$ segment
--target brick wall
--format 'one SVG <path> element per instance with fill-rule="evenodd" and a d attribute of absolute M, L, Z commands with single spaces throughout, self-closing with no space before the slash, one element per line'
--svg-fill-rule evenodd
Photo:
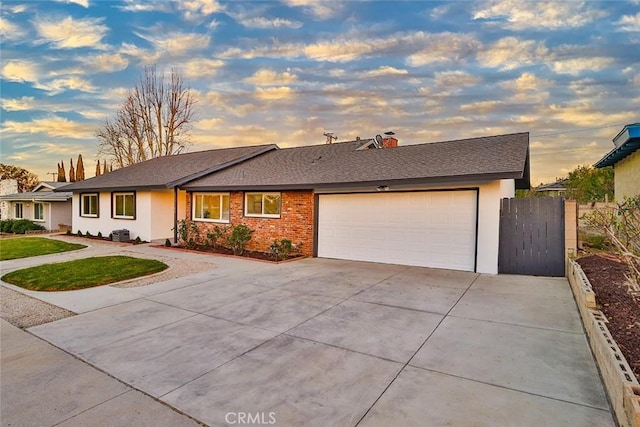
<path fill-rule="evenodd" d="M 230 192 L 230 221 L 232 225 L 246 224 L 250 229 L 255 230 L 246 249 L 265 252 L 269 252 L 270 246 L 274 240 L 288 239 L 301 248 L 302 253 L 308 256 L 313 256 L 313 228 L 314 206 L 314 195 L 312 191 L 286 191 L 281 193 L 281 218 L 261 218 L 244 216 L 244 192 Z M 203 236 L 210 229 L 219 224 L 206 222 L 198 222 Z M 192 195 L 188 192 L 186 206 L 186 218 L 191 219 L 191 209 Z"/>

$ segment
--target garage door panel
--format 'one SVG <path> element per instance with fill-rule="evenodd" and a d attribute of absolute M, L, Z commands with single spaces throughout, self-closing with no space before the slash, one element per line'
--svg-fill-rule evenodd
<path fill-rule="evenodd" d="M 456 269 L 472 271 L 475 263 L 476 219 L 476 191 L 459 191 L 351 194 L 347 195 L 323 195 L 319 196 L 318 255 L 322 257 Z"/>

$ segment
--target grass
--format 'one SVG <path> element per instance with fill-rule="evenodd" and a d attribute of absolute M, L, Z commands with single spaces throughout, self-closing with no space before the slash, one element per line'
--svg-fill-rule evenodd
<path fill-rule="evenodd" d="M 98 286 L 144 276 L 165 270 L 168 266 L 160 261 L 122 256 L 108 256 L 104 257 L 94 257 L 59 263 L 49 264 L 24 269 L 9 273 L 3 276 L 1 280 L 29 290 L 42 291 L 61 291 L 81 289 Z"/>
<path fill-rule="evenodd" d="M 68 243 L 62 241 L 38 237 L 25 238 L 16 238 L 0 240 L 0 260 L 9 260 L 70 251 L 85 248 L 87 246 L 80 244 Z"/>

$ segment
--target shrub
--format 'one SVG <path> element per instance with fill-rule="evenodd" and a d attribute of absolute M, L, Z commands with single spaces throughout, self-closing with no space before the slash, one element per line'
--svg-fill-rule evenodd
<path fill-rule="evenodd" d="M 6 220 L 2 222 L 1 228 L 2 232 L 18 234 L 24 234 L 28 231 L 35 230 L 45 230 L 45 228 L 39 224 L 35 223 L 32 221 L 25 219 L 19 219 L 17 220 Z"/>
<path fill-rule="evenodd" d="M 243 224 L 241 224 L 232 227 L 230 233 L 226 237 L 226 242 L 235 255 L 243 255 L 246 245 L 251 239 L 252 235 L 255 230 L 252 230 L 247 226 Z"/>
<path fill-rule="evenodd" d="M 140 237 L 138 235 L 134 241 L 135 244 L 139 244 L 143 242 L 142 241 Z"/>
<path fill-rule="evenodd" d="M 177 229 L 179 240 L 183 245 L 190 249 L 194 248 L 201 242 L 200 229 L 198 225 L 194 222 L 187 220 L 179 220 L 177 225 Z"/>
<path fill-rule="evenodd" d="M 111 233 L 109 233 L 108 239 L 109 241 L 113 241 L 113 234 Z"/>
<path fill-rule="evenodd" d="M 171 241 L 169 240 L 171 239 L 166 239 L 164 245 L 166 247 L 171 247 L 172 245 Z"/>
<path fill-rule="evenodd" d="M 67 229 L 66 234 L 68 236 L 72 235 L 72 231 L 69 229 Z"/>
<path fill-rule="evenodd" d="M 102 239 L 103 237 L 102 233 L 100 232 L 98 232 L 97 235 L 98 238 Z"/>
<path fill-rule="evenodd" d="M 11 230 L 15 221 L 16 220 L 9 219 L 7 220 L 2 220 L 0 223 L 0 231 L 4 233 L 11 233 Z"/>
<path fill-rule="evenodd" d="M 92 235 L 88 230 L 85 235 L 85 237 L 92 237 Z"/>
<path fill-rule="evenodd" d="M 84 234 L 80 231 L 82 230 L 78 230 L 77 232 L 77 236 L 82 237 L 83 235 Z"/>
<path fill-rule="evenodd" d="M 287 259 L 291 253 L 294 249 L 293 245 L 291 241 L 287 239 L 283 239 L 279 241 L 276 239 L 270 247 L 271 251 L 276 261 Z"/>

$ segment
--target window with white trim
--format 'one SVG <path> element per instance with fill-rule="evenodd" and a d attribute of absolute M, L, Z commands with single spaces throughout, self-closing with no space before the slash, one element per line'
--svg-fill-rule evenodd
<path fill-rule="evenodd" d="M 245 216 L 276 218 L 280 218 L 281 208 L 281 193 L 245 193 Z"/>
<path fill-rule="evenodd" d="M 123 192 L 121 193 L 113 193 L 112 198 L 113 214 L 113 218 L 118 219 L 135 219 L 135 192 Z"/>
<path fill-rule="evenodd" d="M 80 195 L 80 216 L 85 217 L 99 217 L 98 202 L 98 193 L 85 193 Z"/>
<path fill-rule="evenodd" d="M 23 217 L 23 204 L 21 203 L 15 203 L 14 214 L 15 212 L 14 218 L 17 219 L 22 219 Z"/>
<path fill-rule="evenodd" d="M 42 203 L 34 203 L 34 208 L 33 206 L 34 212 L 33 217 L 35 221 L 44 221 L 44 204 Z"/>
<path fill-rule="evenodd" d="M 192 212 L 193 220 L 200 221 L 221 222 L 228 223 L 230 216 L 230 198 L 229 193 L 195 193 L 192 200 L 193 202 Z"/>

